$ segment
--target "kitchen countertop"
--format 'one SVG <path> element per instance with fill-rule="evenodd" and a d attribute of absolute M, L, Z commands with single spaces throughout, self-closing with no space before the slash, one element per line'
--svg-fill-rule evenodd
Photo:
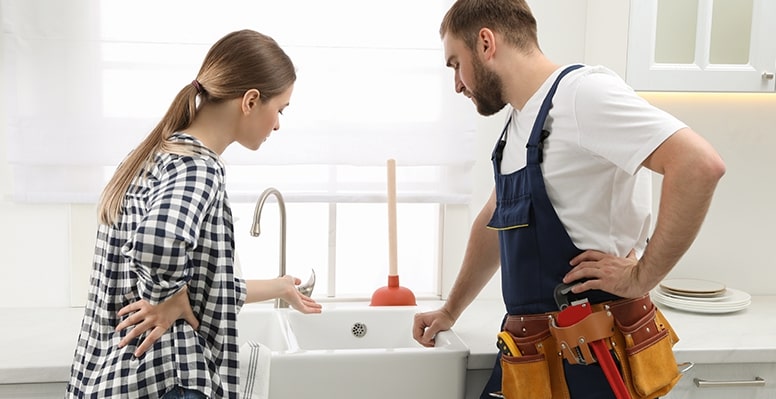
<path fill-rule="evenodd" d="M 4 327 L 0 335 L 0 384 L 59 382 L 68 380 L 70 366 L 84 308 L 2 308 L 0 314 Z M 752 305 L 745 310 L 727 314 L 696 314 L 660 307 L 681 338 L 674 348 L 677 362 L 712 363 L 748 363 L 771 362 L 776 358 L 776 318 L 772 316 L 776 307 L 776 296 L 752 297 Z M 495 339 L 504 311 L 503 302 L 496 300 L 476 300 L 462 315 L 453 329 L 470 349 L 468 369 L 491 369 L 496 355 Z M 441 301 L 419 301 L 419 310 L 433 309 L 441 305 Z M 324 311 L 329 304 L 324 303 Z"/>

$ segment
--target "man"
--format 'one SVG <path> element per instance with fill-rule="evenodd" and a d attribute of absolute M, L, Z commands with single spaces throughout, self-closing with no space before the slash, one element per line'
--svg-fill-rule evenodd
<path fill-rule="evenodd" d="M 693 242 L 707 213 L 716 185 L 726 170 L 723 161 L 709 143 L 679 120 L 647 103 L 611 71 L 602 67 L 584 66 L 566 69 L 547 58 L 538 47 L 536 22 L 525 0 L 458 0 L 446 14 L 440 29 L 447 65 L 454 70 L 456 91 L 470 98 L 481 115 L 492 115 L 509 104 L 509 119 L 493 154 L 495 189 L 473 223 L 461 269 L 444 307 L 417 315 L 412 334 L 423 345 L 432 346 L 437 332 L 449 329 L 500 267 L 503 295 L 507 311 L 504 328 L 519 320 L 542 320 L 536 325 L 521 324 L 523 334 L 537 326 L 538 345 L 520 346 L 521 353 L 512 356 L 551 358 L 561 352 L 545 353 L 547 313 L 559 310 L 553 290 L 562 282 L 572 286 L 569 300 L 609 305 L 635 298 L 651 308 L 647 293 L 667 275 Z M 614 397 L 613 385 L 598 363 L 590 365 L 573 364 L 575 353 L 565 354 L 559 370 L 550 363 L 548 371 L 505 370 L 502 390 L 501 360 L 520 361 L 501 352 L 492 377 L 481 397 L 548 397 L 599 398 Z M 651 235 L 651 171 L 663 175 L 658 217 Z M 534 378 L 529 388 L 511 387 L 513 379 Z M 543 375 L 552 394 L 530 391 L 545 383 L 535 375 Z M 662 391 L 636 393 L 641 397 L 655 397 L 675 384 L 675 380 Z M 635 371 L 618 364 L 626 380 Z M 506 395 L 509 390 L 525 393 Z"/>

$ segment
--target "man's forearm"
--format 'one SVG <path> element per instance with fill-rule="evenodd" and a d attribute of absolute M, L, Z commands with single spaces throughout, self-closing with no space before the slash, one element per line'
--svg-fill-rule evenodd
<path fill-rule="evenodd" d="M 708 212 L 714 191 L 725 170 L 724 165 L 718 157 L 708 157 L 702 160 L 689 158 L 681 165 L 665 171 L 661 191 L 660 205 L 655 230 L 641 259 L 637 270 L 638 284 L 648 291 L 658 284 L 678 262 L 694 241 Z"/>
<path fill-rule="evenodd" d="M 478 215 L 473 224 L 461 268 L 447 300 L 443 308 L 456 320 L 466 308 L 470 304 L 492 277 L 499 268 L 499 243 L 497 231 L 489 229 L 486 227 L 492 216 L 496 198 L 492 196 L 490 201 Z"/>

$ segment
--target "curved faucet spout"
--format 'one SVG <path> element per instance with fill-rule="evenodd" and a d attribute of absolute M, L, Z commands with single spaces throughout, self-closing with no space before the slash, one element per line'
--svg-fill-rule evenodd
<path fill-rule="evenodd" d="M 280 223 L 279 268 L 279 277 L 286 275 L 286 215 L 284 199 L 279 191 L 274 188 L 267 188 L 260 196 L 256 204 L 251 231 L 251 235 L 255 237 L 260 236 L 260 223 L 261 213 L 267 199 L 271 194 L 276 197 L 280 213 Z M 275 302 L 275 308 L 287 308 L 288 304 L 279 298 Z"/>

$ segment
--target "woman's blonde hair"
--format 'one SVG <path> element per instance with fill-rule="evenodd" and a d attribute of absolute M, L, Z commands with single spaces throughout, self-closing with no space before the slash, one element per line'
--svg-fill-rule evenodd
<path fill-rule="evenodd" d="M 126 192 L 134 179 L 141 178 L 158 153 L 191 154 L 189 146 L 171 142 L 170 136 L 189 127 L 197 111 L 196 99 L 199 95 L 200 107 L 241 97 L 250 89 L 258 89 L 262 103 L 283 92 L 296 81 L 295 67 L 287 55 L 272 38 L 252 30 L 240 30 L 228 34 L 215 43 L 208 52 L 195 80 L 180 90 L 162 119 L 143 141 L 123 160 L 102 192 L 98 208 L 99 223 L 110 225 L 117 221 L 122 209 Z"/>

